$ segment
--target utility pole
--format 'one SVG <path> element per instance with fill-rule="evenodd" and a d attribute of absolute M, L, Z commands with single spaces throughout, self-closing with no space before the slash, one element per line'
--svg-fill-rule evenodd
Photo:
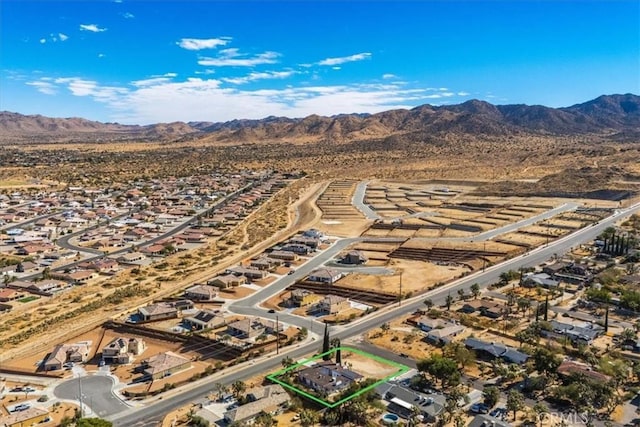
<path fill-rule="evenodd" d="M 484 272 L 486 268 L 486 242 L 484 242 L 483 245 L 483 264 L 483 269 L 482 271 Z"/>
<path fill-rule="evenodd" d="M 399 278 L 399 291 L 398 306 L 401 306 L 402 302 L 402 276 L 403 272 L 401 270 Z"/>
<path fill-rule="evenodd" d="M 277 354 L 279 354 L 279 342 L 280 338 L 279 333 L 279 319 L 277 314 L 276 317 L 276 338 Z"/>
<path fill-rule="evenodd" d="M 79 398 L 80 414 L 80 418 L 83 418 L 83 398 L 81 380 L 81 376 L 78 377 L 79 394 Z"/>

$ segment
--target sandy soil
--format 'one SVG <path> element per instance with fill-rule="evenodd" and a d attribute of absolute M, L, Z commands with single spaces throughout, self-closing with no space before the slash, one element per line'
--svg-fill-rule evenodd
<path fill-rule="evenodd" d="M 138 383 L 124 389 L 131 392 L 145 392 L 143 391 L 153 392 L 162 389 L 167 384 L 175 384 L 190 378 L 195 374 L 203 372 L 210 363 L 200 361 L 192 362 L 191 368 L 178 372 L 167 377 L 150 382 Z M 135 374 L 132 378 L 137 378 L 141 374 Z"/>
<path fill-rule="evenodd" d="M 233 300 L 242 298 L 251 294 L 256 291 L 252 289 L 242 285 L 236 287 L 225 289 L 221 289 L 219 293 L 219 298 L 229 299 L 233 299 Z"/>
<path fill-rule="evenodd" d="M 389 364 L 383 363 L 368 357 L 352 352 L 346 351 L 342 351 L 342 360 L 344 364 L 350 364 L 353 370 L 368 378 L 382 379 L 398 371 L 398 368 Z"/>

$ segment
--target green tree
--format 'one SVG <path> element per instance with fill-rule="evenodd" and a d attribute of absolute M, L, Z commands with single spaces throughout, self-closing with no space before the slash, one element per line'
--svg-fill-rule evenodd
<path fill-rule="evenodd" d="M 475 283 L 471 285 L 470 290 L 474 298 L 475 299 L 477 299 L 479 297 L 480 293 L 480 287 L 478 283 Z"/>
<path fill-rule="evenodd" d="M 423 303 L 428 308 L 426 309 L 431 309 L 434 305 L 433 301 L 430 299 L 425 299 Z"/>
<path fill-rule="evenodd" d="M 299 414 L 302 427 L 311 427 L 318 423 L 320 418 L 317 412 L 309 409 L 303 409 Z"/>
<path fill-rule="evenodd" d="M 483 398 L 485 404 L 492 408 L 496 405 L 500 397 L 500 391 L 498 387 L 493 385 L 484 386 L 483 391 Z"/>
<path fill-rule="evenodd" d="M 512 390 L 507 394 L 506 410 L 513 412 L 513 417 L 515 421 L 516 419 L 517 411 L 521 410 L 524 406 L 525 401 L 523 394 L 516 390 Z"/>
<path fill-rule="evenodd" d="M 237 400 L 239 400 L 242 394 L 246 389 L 246 385 L 244 382 L 240 381 L 234 381 L 231 386 L 232 392 L 234 396 Z"/>
<path fill-rule="evenodd" d="M 536 416 L 536 421 L 542 426 L 544 423 L 544 421 L 549 412 L 548 408 L 544 403 L 540 402 L 536 402 L 532 408 Z"/>
<path fill-rule="evenodd" d="M 555 354 L 550 350 L 543 347 L 537 347 L 534 352 L 532 357 L 533 361 L 533 365 L 536 370 L 541 373 L 546 373 L 551 374 L 556 372 L 561 363 L 561 359 Z"/>
<path fill-rule="evenodd" d="M 261 412 L 255 419 L 253 424 L 259 427 L 271 427 L 275 425 L 276 425 L 276 421 L 271 414 L 265 412 Z"/>
<path fill-rule="evenodd" d="M 461 378 L 461 374 L 458 368 L 458 363 L 453 359 L 435 354 L 430 357 L 431 358 L 419 360 L 417 363 L 417 367 L 419 371 L 428 373 L 434 381 L 440 380 L 442 386 L 454 386 L 458 384 Z"/>
<path fill-rule="evenodd" d="M 454 300 L 452 296 L 449 293 L 446 298 L 445 303 L 447 310 L 448 311 L 449 311 L 452 304 Z"/>
<path fill-rule="evenodd" d="M 76 427 L 110 427 L 113 425 L 111 422 L 98 418 L 81 418 L 76 422 Z"/>
<path fill-rule="evenodd" d="M 459 298 L 460 302 L 461 301 L 465 300 L 466 297 L 465 292 L 463 289 L 458 289 L 457 291 Z"/>
<path fill-rule="evenodd" d="M 195 415 L 190 415 L 189 418 L 189 426 L 192 427 L 209 427 L 210 425 L 209 421 L 199 416 Z"/>
<path fill-rule="evenodd" d="M 472 364 L 476 359 L 475 354 L 461 343 L 459 342 L 452 342 L 445 345 L 443 349 L 443 356 L 453 359 L 459 364 L 461 369 L 463 369 L 468 366 Z"/>

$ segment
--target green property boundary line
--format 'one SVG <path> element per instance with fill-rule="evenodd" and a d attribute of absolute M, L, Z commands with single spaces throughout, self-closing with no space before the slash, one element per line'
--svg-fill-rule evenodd
<path fill-rule="evenodd" d="M 408 372 L 411 369 L 405 365 L 365 352 L 361 350 L 349 347 L 337 347 L 328 351 L 303 360 L 289 367 L 280 370 L 267 376 L 266 378 L 292 391 L 316 402 L 328 408 L 334 408 L 350 400 L 371 390 L 384 382 Z M 329 402 L 322 399 L 283 381 L 278 378 L 284 374 L 308 363 L 322 358 L 326 355 L 333 354 L 339 350 L 351 352 L 376 361 L 399 369 L 397 371 L 363 389 L 336 402 Z"/>

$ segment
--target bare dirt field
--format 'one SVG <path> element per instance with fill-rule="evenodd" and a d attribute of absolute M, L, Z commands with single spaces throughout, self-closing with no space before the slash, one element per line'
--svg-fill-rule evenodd
<path fill-rule="evenodd" d="M 398 371 L 398 368 L 392 365 L 384 363 L 363 355 L 345 350 L 342 350 L 342 362 L 351 365 L 351 369 L 367 378 L 382 379 Z"/>

